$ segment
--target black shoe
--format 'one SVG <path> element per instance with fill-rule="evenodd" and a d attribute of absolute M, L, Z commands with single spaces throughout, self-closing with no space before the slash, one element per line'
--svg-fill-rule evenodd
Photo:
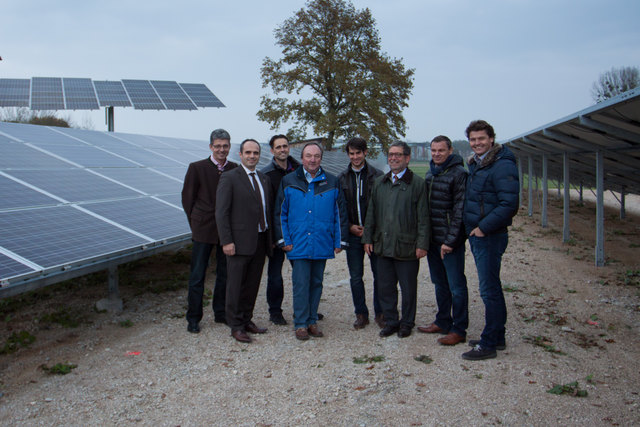
<path fill-rule="evenodd" d="M 272 315 L 270 316 L 270 320 L 273 324 L 278 325 L 287 325 L 287 321 L 286 320 L 281 313 L 276 315 Z"/>
<path fill-rule="evenodd" d="M 480 340 L 469 340 L 468 342 L 470 347 L 475 347 L 475 346 L 480 344 Z M 497 350 L 501 351 L 506 349 L 506 343 L 502 343 L 497 345 L 496 346 L 496 350 Z"/>
<path fill-rule="evenodd" d="M 214 322 L 215 320 L 215 323 L 227 324 L 226 318 L 222 317 L 215 317 Z"/>
<path fill-rule="evenodd" d="M 495 358 L 497 356 L 496 349 L 492 350 L 486 349 L 479 345 L 476 345 L 473 349 L 468 352 L 462 354 L 462 358 L 468 360 L 482 360 L 491 358 Z"/>
<path fill-rule="evenodd" d="M 398 337 L 403 338 L 410 336 L 413 329 L 407 326 L 401 326 L 398 331 L 397 333 Z"/>
<path fill-rule="evenodd" d="M 324 315 L 321 313 L 317 313 L 318 320 L 322 320 L 324 319 Z"/>
<path fill-rule="evenodd" d="M 196 322 L 189 322 L 188 324 L 187 331 L 191 333 L 198 333 L 200 332 L 200 328 L 198 323 Z"/>
<path fill-rule="evenodd" d="M 397 332 L 398 332 L 398 326 L 386 326 L 380 331 L 379 336 L 382 337 L 387 337 Z"/>

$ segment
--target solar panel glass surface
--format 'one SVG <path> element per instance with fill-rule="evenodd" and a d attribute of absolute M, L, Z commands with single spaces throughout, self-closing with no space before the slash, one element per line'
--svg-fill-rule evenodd
<path fill-rule="evenodd" d="M 0 170 L 9 169 L 43 169 L 68 168 L 73 167 L 68 163 L 64 162 L 23 143 L 15 142 L 0 136 Z"/>
<path fill-rule="evenodd" d="M 26 186 L 7 177 L 0 175 L 0 194 L 3 194 L 0 198 L 0 210 L 8 209 L 25 208 L 41 206 L 54 205 L 60 204 L 57 200 L 47 196 Z"/>
<path fill-rule="evenodd" d="M 0 253 L 0 278 L 6 279 L 22 275 L 33 272 L 34 270 L 27 266 L 5 255 Z"/>
<path fill-rule="evenodd" d="M 132 103 L 135 109 L 149 109 L 162 110 L 166 109 L 164 105 L 158 96 L 148 80 L 134 80 L 128 79 L 122 81 Z"/>
<path fill-rule="evenodd" d="M 70 146 L 50 145 L 42 145 L 41 147 L 48 152 L 69 160 L 81 166 L 88 167 L 130 167 L 139 166 L 138 164 L 120 157 L 116 155 L 92 146 L 87 145 L 74 147 Z M 40 146 L 40 143 L 33 143 L 37 146 Z"/>
<path fill-rule="evenodd" d="M 59 132 L 53 129 L 61 129 L 45 126 L 20 124 L 14 123 L 0 122 L 0 131 L 11 137 L 15 140 L 19 140 L 23 142 L 36 143 L 40 145 L 46 145 L 50 144 L 78 146 L 84 145 L 83 143 L 65 134 Z"/>
<path fill-rule="evenodd" d="M 182 188 L 182 180 L 172 179 L 155 172 L 146 168 L 106 168 L 97 170 L 99 173 L 128 186 L 130 186 L 150 195 L 176 193 L 180 192 Z"/>
<path fill-rule="evenodd" d="M 0 79 L 0 107 L 29 107 L 30 95 L 30 85 L 31 83 L 29 79 Z"/>
<path fill-rule="evenodd" d="M 152 79 L 151 83 L 165 105 L 167 109 L 178 110 L 194 110 L 198 108 L 191 101 L 182 89 L 175 81 L 153 81 Z"/>
<path fill-rule="evenodd" d="M 91 79 L 85 78 L 63 78 L 63 83 L 66 107 L 67 109 L 78 110 L 90 110 L 99 109 L 95 91 Z"/>
<path fill-rule="evenodd" d="M 180 163 L 156 153 L 152 150 L 134 147 L 124 147 L 114 150 L 120 155 L 143 166 L 151 167 L 162 166 L 178 166 Z"/>
<path fill-rule="evenodd" d="M 31 87 L 31 110 L 60 110 L 65 109 L 62 81 L 62 78 L 44 77 L 33 77 Z"/>
<path fill-rule="evenodd" d="M 225 107 L 223 103 L 203 84 L 197 83 L 180 83 L 181 87 L 198 107 Z"/>
<path fill-rule="evenodd" d="M 117 106 L 128 107 L 132 105 L 122 83 L 119 81 L 93 81 L 100 106 Z"/>

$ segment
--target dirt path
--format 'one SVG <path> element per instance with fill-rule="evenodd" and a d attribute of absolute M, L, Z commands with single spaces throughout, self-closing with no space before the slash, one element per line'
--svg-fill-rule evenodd
<path fill-rule="evenodd" d="M 89 307 L 106 292 L 104 283 L 69 285 L 64 289 L 45 289 L 42 296 L 26 298 L 23 302 L 2 303 L 0 339 L 4 342 L 14 333 L 27 330 L 37 339 L 30 346 L 0 357 L 0 425 L 115 425 L 136 423 L 142 425 L 466 425 L 637 425 L 640 421 L 640 335 L 640 260 L 640 221 L 634 216 L 618 221 L 615 209 L 606 211 L 606 249 L 608 265 L 599 269 L 593 266 L 593 206 L 572 207 L 573 240 L 569 246 L 561 243 L 561 213 L 553 201 L 547 230 L 539 228 L 539 219 L 527 217 L 524 208 L 516 218 L 503 264 L 503 278 L 508 310 L 507 347 L 496 359 L 479 362 L 465 361 L 459 357 L 467 345 L 446 348 L 435 343 L 436 337 L 415 332 L 410 338 L 379 338 L 375 324 L 356 332 L 351 327 L 354 318 L 344 254 L 328 263 L 321 310 L 327 318 L 320 323 L 326 337 L 303 342 L 295 340 L 291 326 L 279 327 L 269 324 L 263 285 L 256 305 L 255 322 L 270 329 L 248 346 L 234 342 L 227 328 L 214 322 L 210 309 L 206 310 L 200 335 L 187 334 L 184 318 L 186 292 L 184 255 L 165 258 L 126 272 L 136 282 L 150 282 L 149 273 L 159 269 L 164 277 L 171 275 L 181 289 L 155 294 L 124 284 L 125 312 L 118 316 L 94 312 Z M 477 276 L 470 252 L 466 255 L 470 294 L 470 338 L 478 338 L 483 324 L 483 306 L 477 291 Z M 431 322 L 435 313 L 435 299 L 426 264 L 422 262 L 419 283 L 418 324 Z M 576 382 L 589 396 L 556 395 L 546 392 L 554 386 Z M 65 328 L 43 315 L 63 312 L 83 321 L 79 327 Z M 78 365 L 69 375 L 48 375 L 39 366 L 67 362 Z M 290 280 L 286 280 L 285 315 L 291 320 Z M 354 363 L 354 358 L 366 359 L 381 355 L 384 360 Z M 432 363 L 416 361 L 426 355 Z"/>

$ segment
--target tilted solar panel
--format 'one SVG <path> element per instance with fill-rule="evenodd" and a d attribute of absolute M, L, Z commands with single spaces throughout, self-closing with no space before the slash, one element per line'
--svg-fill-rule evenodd
<path fill-rule="evenodd" d="M 162 102 L 148 80 L 134 80 L 128 79 L 122 81 L 132 103 L 135 109 L 149 109 L 162 110 L 166 109 Z"/>
<path fill-rule="evenodd" d="M 225 107 L 223 103 L 203 84 L 184 83 L 180 83 L 181 87 L 198 107 Z"/>
<path fill-rule="evenodd" d="M 62 81 L 62 78 L 40 77 L 32 77 L 31 94 L 31 110 L 60 110 L 65 109 Z"/>
<path fill-rule="evenodd" d="M 194 104 L 188 97 L 179 85 L 174 81 L 150 81 L 150 82 L 165 105 L 167 109 L 178 110 L 196 110 L 197 108 Z"/>
<path fill-rule="evenodd" d="M 91 79 L 85 78 L 63 78 L 63 86 L 65 98 L 66 109 L 79 110 L 92 110 L 99 109 L 95 91 Z"/>
<path fill-rule="evenodd" d="M 29 107 L 30 103 L 30 93 L 31 81 L 28 79 L 0 79 L 0 107 Z"/>
<path fill-rule="evenodd" d="M 132 105 L 122 83 L 119 81 L 93 81 L 100 106 L 117 106 L 128 107 Z"/>

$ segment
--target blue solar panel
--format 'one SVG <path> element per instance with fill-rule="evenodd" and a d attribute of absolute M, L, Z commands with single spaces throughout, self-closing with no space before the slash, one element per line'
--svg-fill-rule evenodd
<path fill-rule="evenodd" d="M 149 109 L 162 110 L 166 109 L 162 102 L 148 80 L 122 80 L 123 84 L 135 109 Z"/>
<path fill-rule="evenodd" d="M 79 110 L 90 110 L 99 109 L 95 91 L 91 79 L 85 78 L 63 78 L 63 85 L 66 104 L 66 109 Z"/>
<path fill-rule="evenodd" d="M 141 194 L 82 169 L 70 169 L 68 170 L 36 171 L 13 171 L 11 175 L 34 186 L 46 191 L 51 194 L 70 202 L 92 201 L 110 199 L 132 197 L 137 197 Z"/>
<path fill-rule="evenodd" d="M 10 209 L 34 207 L 38 206 L 53 205 L 59 204 L 58 201 L 4 176 L 0 176 L 0 193 L 3 197 L 0 197 L 0 210 L 5 209 Z"/>
<path fill-rule="evenodd" d="M 17 276 L 23 275 L 34 271 L 31 268 L 3 254 L 0 254 L 0 278 L 6 279 Z"/>
<path fill-rule="evenodd" d="M 180 83 L 181 87 L 198 107 L 225 107 L 223 103 L 203 84 L 184 83 Z"/>
<path fill-rule="evenodd" d="M 77 146 L 84 145 L 83 143 L 72 138 L 67 135 L 57 131 L 58 128 L 51 128 L 46 126 L 34 125 L 30 125 L 11 123 L 0 122 L 0 130 L 10 136 L 23 142 L 36 143 L 40 145 L 54 144 L 61 145 L 68 145 Z"/>
<path fill-rule="evenodd" d="M 148 150 L 134 147 L 123 147 L 118 150 L 119 154 L 128 159 L 136 162 L 143 166 L 151 167 L 162 166 L 177 166 L 181 163 Z"/>
<path fill-rule="evenodd" d="M 38 150 L 23 143 L 15 142 L 11 141 L 0 136 L 0 169 L 42 169 L 69 168 L 71 165 L 56 158 L 41 152 Z"/>
<path fill-rule="evenodd" d="M 118 106 L 127 107 L 132 105 L 122 83 L 119 81 L 93 81 L 94 86 L 96 91 L 100 106 Z"/>
<path fill-rule="evenodd" d="M 29 79 L 0 79 L 0 107 L 28 107 L 30 99 L 30 85 L 31 83 Z"/>
<path fill-rule="evenodd" d="M 139 165 L 125 159 L 88 145 L 73 146 L 51 145 L 42 145 L 42 148 L 51 153 L 71 161 L 78 165 L 86 167 L 133 167 Z M 40 142 L 33 144 L 39 146 Z"/>
<path fill-rule="evenodd" d="M 110 202 L 105 202 L 88 204 L 82 206 L 89 210 L 152 238 L 158 240 L 169 238 L 177 235 L 190 233 L 190 231 L 186 216 L 182 210 L 167 205 L 159 201 L 149 198 L 140 198 Z"/>
<path fill-rule="evenodd" d="M 148 243 L 146 239 L 121 229 L 70 206 L 60 206 L 38 209 L 0 212 L 0 246 L 9 250 L 30 261 L 43 267 L 50 267 L 68 264 L 72 261 L 82 260 L 98 256 Z"/>
<path fill-rule="evenodd" d="M 40 77 L 32 77 L 31 94 L 31 110 L 60 110 L 65 109 L 62 81 L 62 78 Z"/>
<path fill-rule="evenodd" d="M 179 194 L 171 194 L 173 195 L 160 196 L 156 197 L 163 200 L 171 204 L 175 207 L 182 209 L 182 202 L 181 195 Z"/>
<path fill-rule="evenodd" d="M 196 110 L 197 108 L 178 84 L 174 81 L 150 81 L 156 91 L 164 103 L 167 109 L 178 110 Z"/>
<path fill-rule="evenodd" d="M 160 194 L 177 193 L 181 192 L 182 186 L 182 179 L 179 181 L 167 177 L 145 168 L 106 168 L 98 170 L 98 172 L 120 183 L 130 186 L 147 194 L 152 195 Z"/>

